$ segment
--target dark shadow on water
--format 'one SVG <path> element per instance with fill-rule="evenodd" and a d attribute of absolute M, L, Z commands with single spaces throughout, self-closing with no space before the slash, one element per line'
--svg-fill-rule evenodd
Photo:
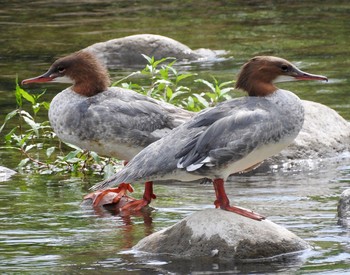
<path fill-rule="evenodd" d="M 221 259 L 214 257 L 198 257 L 186 258 L 167 255 L 154 255 L 134 252 L 130 253 L 126 252 L 119 255 L 123 260 L 123 262 L 132 262 L 133 266 L 128 269 L 130 272 L 138 270 L 141 270 L 142 274 L 212 274 L 216 273 L 235 274 L 247 274 L 258 273 L 262 274 L 286 271 L 291 272 L 299 269 L 304 264 L 305 260 L 304 253 L 300 253 L 292 255 L 281 257 L 277 260 L 264 262 L 237 262 L 230 260 Z M 101 270 L 106 268 L 101 266 Z"/>

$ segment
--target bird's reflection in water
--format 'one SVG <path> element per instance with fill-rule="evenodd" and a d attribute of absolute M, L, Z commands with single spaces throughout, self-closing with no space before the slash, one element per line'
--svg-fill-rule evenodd
<path fill-rule="evenodd" d="M 118 221 L 120 221 L 117 226 L 122 232 L 122 237 L 121 239 L 123 243 L 122 247 L 125 249 L 130 249 L 135 244 L 135 240 L 140 240 L 140 232 L 139 231 L 142 226 L 143 228 L 143 234 L 141 234 L 142 238 L 147 236 L 153 233 L 154 231 L 152 214 L 155 210 L 154 208 L 147 206 L 143 208 L 139 211 L 127 212 L 129 211 L 120 211 L 120 208 L 128 202 L 127 198 L 122 198 L 118 203 L 105 205 L 102 207 L 94 207 L 93 209 L 95 214 L 99 217 L 104 217 L 113 216 L 118 217 Z M 86 200 L 84 204 L 86 207 Z"/>

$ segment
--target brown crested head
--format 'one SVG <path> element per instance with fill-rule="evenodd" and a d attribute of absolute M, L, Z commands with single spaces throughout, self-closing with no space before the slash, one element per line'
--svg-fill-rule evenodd
<path fill-rule="evenodd" d="M 75 92 L 88 97 L 95 95 L 106 90 L 110 84 L 110 78 L 107 70 L 101 63 L 92 53 L 85 51 L 80 51 L 61 58 L 55 61 L 47 72 L 40 76 L 29 79 L 23 80 L 22 84 L 46 82 L 53 82 L 74 83 L 72 88 Z"/>
<path fill-rule="evenodd" d="M 300 80 L 328 80 L 327 77 L 307 73 L 300 70 L 288 61 L 279 57 L 269 56 L 256 56 L 243 65 L 237 79 L 235 87 L 243 90 L 247 92 L 249 96 L 265 96 L 272 93 L 278 89 L 273 83 Z"/>

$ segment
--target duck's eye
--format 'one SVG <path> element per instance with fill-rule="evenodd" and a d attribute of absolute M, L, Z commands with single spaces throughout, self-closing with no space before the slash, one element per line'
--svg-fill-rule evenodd
<path fill-rule="evenodd" d="M 65 72 L 65 68 L 61 67 L 58 67 L 57 69 L 60 74 L 63 74 Z"/>
<path fill-rule="evenodd" d="M 287 65 L 283 65 L 282 64 L 281 69 L 283 72 L 288 72 L 289 71 L 289 67 Z"/>

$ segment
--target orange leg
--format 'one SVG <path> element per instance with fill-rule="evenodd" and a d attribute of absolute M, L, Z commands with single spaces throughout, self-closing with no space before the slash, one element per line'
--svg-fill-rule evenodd
<path fill-rule="evenodd" d="M 220 178 L 221 179 L 215 179 L 213 182 L 214 187 L 216 195 L 216 199 L 214 203 L 216 207 L 217 208 L 221 207 L 220 208 L 249 218 L 260 221 L 264 219 L 265 219 L 265 217 L 250 210 L 235 206 L 230 206 L 230 203 L 225 191 L 224 186 L 224 180 Z"/>
<path fill-rule="evenodd" d="M 120 209 L 121 211 L 130 212 L 135 212 L 139 211 L 144 207 L 150 204 L 150 203 L 152 199 L 156 199 L 156 195 L 153 192 L 153 182 L 150 181 L 145 183 L 145 189 L 144 194 L 142 199 L 129 202 Z"/>

